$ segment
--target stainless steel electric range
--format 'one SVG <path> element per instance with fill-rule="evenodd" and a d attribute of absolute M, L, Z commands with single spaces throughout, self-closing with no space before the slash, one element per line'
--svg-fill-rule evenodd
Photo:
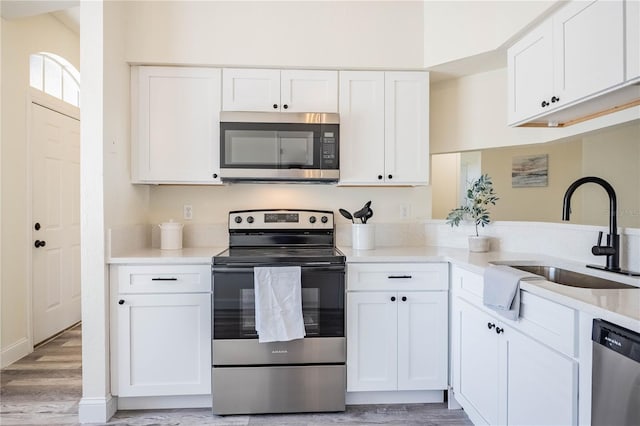
<path fill-rule="evenodd" d="M 229 249 L 213 258 L 213 319 L 212 366 L 213 412 L 222 415 L 232 414 L 345 411 L 346 355 L 345 328 L 345 256 L 335 248 L 333 212 L 319 210 L 245 210 L 229 212 Z M 254 266 L 300 266 L 303 317 L 306 337 L 285 342 L 259 343 L 255 325 Z"/>

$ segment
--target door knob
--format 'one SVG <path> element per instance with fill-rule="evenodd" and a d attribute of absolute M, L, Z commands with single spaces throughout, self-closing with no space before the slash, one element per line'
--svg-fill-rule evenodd
<path fill-rule="evenodd" d="M 394 296 L 392 296 L 391 299 L 392 302 L 395 302 L 396 301 L 396 297 Z"/>
<path fill-rule="evenodd" d="M 39 222 L 36 222 L 34 226 L 34 229 L 37 231 L 41 229 L 41 226 Z"/>
<path fill-rule="evenodd" d="M 35 247 L 37 248 L 44 247 L 46 246 L 46 242 L 41 240 L 36 240 L 34 244 Z"/>

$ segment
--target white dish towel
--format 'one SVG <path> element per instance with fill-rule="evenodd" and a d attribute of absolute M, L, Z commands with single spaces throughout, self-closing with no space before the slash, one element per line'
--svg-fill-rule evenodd
<path fill-rule="evenodd" d="M 304 338 L 305 332 L 302 310 L 301 285 L 301 269 L 298 265 L 289 267 L 254 267 L 255 317 L 256 329 L 260 343 L 282 341 L 287 341 Z"/>
<path fill-rule="evenodd" d="M 518 319 L 520 311 L 520 293 L 519 284 L 521 280 L 526 280 L 543 279 L 543 277 L 503 265 L 490 265 L 485 269 L 484 276 L 483 304 L 506 318 L 514 321 Z"/>

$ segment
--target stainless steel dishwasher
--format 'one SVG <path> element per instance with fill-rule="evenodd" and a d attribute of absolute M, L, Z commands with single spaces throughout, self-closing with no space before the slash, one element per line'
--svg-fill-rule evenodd
<path fill-rule="evenodd" d="M 593 345 L 592 396 L 592 414 L 591 423 L 595 426 L 605 425 L 610 426 L 622 425 L 626 426 L 635 425 L 640 425 L 640 334 L 600 319 L 595 319 L 593 323 L 592 335 Z"/>

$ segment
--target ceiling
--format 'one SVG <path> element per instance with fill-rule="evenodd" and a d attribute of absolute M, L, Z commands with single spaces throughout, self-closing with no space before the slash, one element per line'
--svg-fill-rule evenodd
<path fill-rule="evenodd" d="M 79 34 L 80 20 L 80 0 L 2 0 L 0 3 L 0 13 L 3 18 L 8 20 L 28 17 L 46 13 L 50 13 L 73 31 Z"/>

